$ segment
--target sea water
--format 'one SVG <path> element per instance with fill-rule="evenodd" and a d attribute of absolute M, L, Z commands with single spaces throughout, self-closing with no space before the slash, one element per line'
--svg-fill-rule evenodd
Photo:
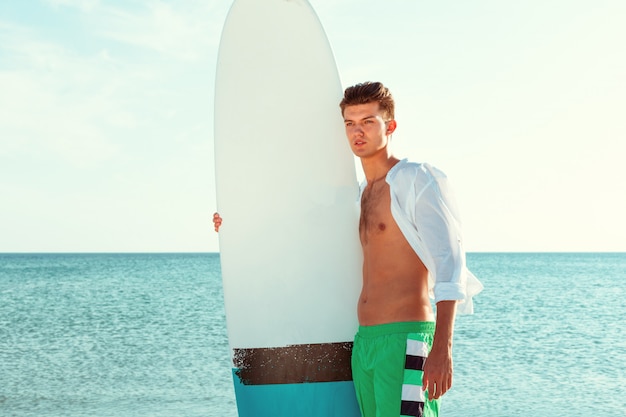
<path fill-rule="evenodd" d="M 232 385 L 230 355 L 227 340 L 218 254 L 0 254 L 0 416 L 184 417 L 207 416 L 233 417 L 237 415 Z M 626 254 L 540 254 L 470 253 L 467 263 L 486 288 L 475 300 L 475 315 L 457 317 L 454 351 L 455 376 L 453 389 L 443 398 L 442 415 L 450 417 L 565 416 L 580 415 L 604 417 L 626 416 L 626 342 L 622 333 L 626 308 Z"/>

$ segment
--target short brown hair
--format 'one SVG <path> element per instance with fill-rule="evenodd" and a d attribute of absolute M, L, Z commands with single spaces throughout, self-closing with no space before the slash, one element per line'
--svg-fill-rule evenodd
<path fill-rule="evenodd" d="M 395 115 L 395 105 L 394 100 L 388 88 L 379 82 L 368 82 L 360 83 L 345 89 L 344 96 L 340 104 L 341 111 L 343 116 L 346 107 L 349 106 L 363 104 L 367 104 L 373 102 L 379 102 L 379 109 L 383 112 L 383 116 L 386 121 L 394 119 Z"/>

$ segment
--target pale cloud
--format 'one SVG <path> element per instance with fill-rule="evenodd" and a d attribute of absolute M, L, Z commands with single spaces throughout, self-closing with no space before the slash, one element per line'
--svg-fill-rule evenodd
<path fill-rule="evenodd" d="M 100 0 L 45 0 L 45 2 L 55 7 L 61 7 L 61 6 L 78 8 L 83 11 L 92 11 L 96 9 L 100 4 Z"/>
<path fill-rule="evenodd" d="M 121 108 L 112 92 L 121 77 L 110 70 L 112 65 L 105 52 L 91 56 L 80 56 L 60 45 L 37 38 L 33 32 L 23 28 L 13 27 L 11 31 L 5 30 L 0 38 L 4 52 L 14 68 L 0 71 L 0 107 L 6 110 L 0 113 L 0 125 L 3 131 L 2 154 L 29 152 L 54 156 L 76 166 L 90 165 L 106 160 L 115 155 L 117 148 L 104 132 L 103 126 L 128 126 L 133 124 L 132 117 Z"/>
<path fill-rule="evenodd" d="M 159 0 L 140 0 L 131 4 L 115 5 L 111 3 L 103 3 L 97 0 L 47 0 L 47 3 L 55 7 L 63 6 L 75 8 L 85 13 L 83 17 L 95 35 L 136 47 L 152 51 L 171 59 L 190 61 L 203 60 L 207 58 L 207 51 L 218 44 L 221 27 L 228 7 L 228 2 L 220 1 L 201 1 L 167 2 Z"/>
<path fill-rule="evenodd" d="M 149 3 L 139 12 L 131 12 L 127 10 L 113 9 L 108 10 L 109 25 L 102 29 L 102 35 L 112 39 L 154 51 L 158 53 L 185 60 L 199 60 L 204 58 L 209 45 L 213 43 L 212 34 L 206 18 L 209 10 L 202 7 L 182 9 L 176 8 L 169 4 L 158 1 Z"/>
<path fill-rule="evenodd" d="M 35 77 L 18 73 L 0 73 L 0 88 L 4 93 L 0 98 L 0 107 L 7 110 L 0 113 L 0 125 L 3 131 L 2 148 L 0 154 L 17 156 L 44 157 L 48 160 L 55 159 L 63 161 L 77 167 L 93 166 L 109 159 L 117 153 L 119 147 L 109 140 L 101 128 L 102 119 L 107 120 L 108 104 L 63 97 L 58 91 L 63 86 Z"/>

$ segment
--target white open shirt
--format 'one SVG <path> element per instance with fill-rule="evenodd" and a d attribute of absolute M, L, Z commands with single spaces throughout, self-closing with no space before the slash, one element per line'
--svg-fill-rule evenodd
<path fill-rule="evenodd" d="M 444 173 L 429 164 L 408 162 L 405 158 L 387 172 L 386 181 L 389 185 L 391 197 L 391 213 L 396 223 L 412 248 L 429 271 L 429 295 L 437 302 L 444 300 L 458 300 L 457 312 L 463 314 L 473 314 L 472 297 L 482 291 L 484 285 L 467 269 L 458 209 Z M 368 182 L 364 181 L 360 188 L 360 198 Z"/>

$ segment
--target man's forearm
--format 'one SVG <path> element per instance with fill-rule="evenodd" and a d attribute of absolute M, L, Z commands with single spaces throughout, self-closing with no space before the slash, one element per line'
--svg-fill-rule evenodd
<path fill-rule="evenodd" d="M 442 349 L 447 350 L 451 350 L 453 341 L 454 324 L 455 318 L 457 301 L 453 300 L 445 300 L 437 303 L 436 324 L 433 346 L 433 350 L 438 350 Z"/>

